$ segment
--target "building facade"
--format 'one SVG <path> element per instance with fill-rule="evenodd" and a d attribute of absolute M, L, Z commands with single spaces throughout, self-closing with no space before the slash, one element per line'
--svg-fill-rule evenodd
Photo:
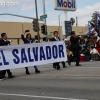
<path fill-rule="evenodd" d="M 30 30 L 30 32 L 33 38 L 36 34 L 37 36 L 37 33 L 33 31 L 33 27 L 32 23 L 23 22 L 25 23 L 17 22 L 0 22 L 0 34 L 4 32 L 7 33 L 9 39 L 10 38 L 13 40 L 12 45 L 14 45 L 18 44 L 18 43 L 17 39 L 12 39 L 14 38 L 21 38 L 21 34 L 23 33 L 22 27 L 23 25 L 24 32 L 26 30 Z M 74 26 L 73 25 L 72 30 L 75 31 L 77 35 L 83 35 L 88 29 L 88 27 L 86 26 Z M 48 33 L 48 37 L 53 37 L 53 33 L 54 31 L 58 31 L 59 27 L 60 26 L 48 26 L 47 29 Z M 59 37 L 62 39 L 63 38 L 62 33 L 62 27 L 60 27 L 59 33 Z M 41 32 L 41 25 L 44 25 L 41 23 L 39 24 L 40 30 L 40 36 L 41 38 L 45 37 Z M 21 44 L 23 44 L 22 40 L 20 39 L 19 42 Z"/>

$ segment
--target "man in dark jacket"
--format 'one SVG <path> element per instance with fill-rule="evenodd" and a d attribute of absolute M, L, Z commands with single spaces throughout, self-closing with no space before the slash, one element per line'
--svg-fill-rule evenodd
<path fill-rule="evenodd" d="M 10 42 L 12 42 L 7 40 L 7 36 L 6 33 L 2 33 L 1 36 L 2 39 L 0 41 L 0 46 L 6 46 L 10 45 Z M 11 70 L 3 70 L 5 71 L 1 71 L 0 73 L 4 75 L 0 75 L 4 78 L 6 74 L 7 71 L 8 75 L 8 78 L 12 78 L 16 76 L 13 76 L 11 72 L 9 71 Z"/>
<path fill-rule="evenodd" d="M 60 41 L 60 38 L 58 36 L 58 31 L 54 31 L 54 38 L 52 38 L 52 41 Z M 59 62 L 55 63 L 53 63 L 53 68 L 58 69 L 56 70 L 60 70 Z M 63 66 L 63 68 L 66 68 L 65 63 L 66 62 L 61 62 Z"/>
<path fill-rule="evenodd" d="M 77 37 L 74 31 L 72 31 L 71 34 L 70 43 L 71 41 L 71 50 L 73 54 L 73 55 L 72 59 L 67 63 L 70 65 L 71 65 L 71 62 L 74 61 L 75 57 L 76 59 L 76 66 L 82 66 L 79 64 L 80 58 L 80 51 L 81 47 L 79 45 L 79 41 L 80 37 Z"/>

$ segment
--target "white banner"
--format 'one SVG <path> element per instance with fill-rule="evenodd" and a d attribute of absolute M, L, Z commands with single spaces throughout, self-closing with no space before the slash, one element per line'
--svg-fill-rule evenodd
<path fill-rule="evenodd" d="M 67 61 L 66 49 L 65 45 L 66 44 L 62 41 L 58 42 L 48 42 L 42 43 L 26 44 L 22 45 L 10 46 L 4 46 L 0 47 L 0 70 L 11 69 L 26 67 L 28 66 L 28 67 L 36 65 L 40 65 L 52 63 L 56 62 Z"/>

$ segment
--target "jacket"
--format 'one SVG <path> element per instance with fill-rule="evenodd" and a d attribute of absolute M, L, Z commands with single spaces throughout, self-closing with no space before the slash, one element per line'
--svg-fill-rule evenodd
<path fill-rule="evenodd" d="M 24 43 L 24 44 L 28 44 L 33 43 L 33 40 L 29 40 L 24 37 L 24 34 L 22 34 L 21 37 Z"/>
<path fill-rule="evenodd" d="M 2 39 L 0 41 L 0 46 L 5 46 L 10 45 L 10 41 L 6 41 Z"/>
<path fill-rule="evenodd" d="M 80 50 L 81 48 L 79 44 L 79 39 L 81 38 L 77 37 L 71 36 L 70 40 L 71 44 L 71 50 Z"/>
<path fill-rule="evenodd" d="M 57 41 L 55 37 L 53 38 L 52 39 L 51 41 Z M 60 38 L 58 37 L 59 42 L 60 40 Z"/>

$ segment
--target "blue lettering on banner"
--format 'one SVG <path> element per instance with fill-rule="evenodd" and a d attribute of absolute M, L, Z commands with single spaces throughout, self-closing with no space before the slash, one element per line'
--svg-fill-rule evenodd
<path fill-rule="evenodd" d="M 34 62 L 34 59 L 32 59 L 31 55 L 30 51 L 31 53 L 30 48 L 28 48 L 28 54 L 29 62 Z"/>
<path fill-rule="evenodd" d="M 53 58 L 56 59 L 58 58 L 58 53 L 57 50 L 58 52 L 57 47 L 55 44 L 52 48 L 52 50 Z"/>
<path fill-rule="evenodd" d="M 2 66 L 2 62 L 0 62 L 0 66 Z M 0 58 L 1 60 L 1 56 Z"/>
<path fill-rule="evenodd" d="M 38 47 L 34 47 L 33 49 L 33 53 L 35 61 L 38 61 Z"/>
<path fill-rule="evenodd" d="M 51 47 L 50 46 L 46 46 L 46 52 L 47 60 L 51 59 L 52 57 L 51 51 Z"/>
<path fill-rule="evenodd" d="M 7 62 L 5 56 L 3 52 L 3 50 L 1 50 L 1 54 L 3 59 L 4 65 L 9 65 L 9 62 Z"/>
<path fill-rule="evenodd" d="M 13 59 L 13 61 L 15 64 L 19 64 L 20 63 L 20 59 L 17 55 L 18 53 L 19 55 L 19 53 L 18 49 L 14 49 L 12 52 L 13 56 L 17 59 Z"/>
<path fill-rule="evenodd" d="M 2 66 L 2 63 L 0 61 L 0 66 Z"/>
<path fill-rule="evenodd" d="M 28 61 L 25 51 L 24 47 L 21 51 L 21 63 L 27 62 L 25 63 L 29 62 Z"/>
<path fill-rule="evenodd" d="M 59 58 L 65 57 L 64 54 L 64 50 L 63 52 L 64 48 L 63 45 L 59 45 L 58 48 L 59 46 Z"/>
<path fill-rule="evenodd" d="M 46 60 L 45 54 L 43 48 L 44 47 L 40 47 L 40 62 L 42 59 Z"/>

